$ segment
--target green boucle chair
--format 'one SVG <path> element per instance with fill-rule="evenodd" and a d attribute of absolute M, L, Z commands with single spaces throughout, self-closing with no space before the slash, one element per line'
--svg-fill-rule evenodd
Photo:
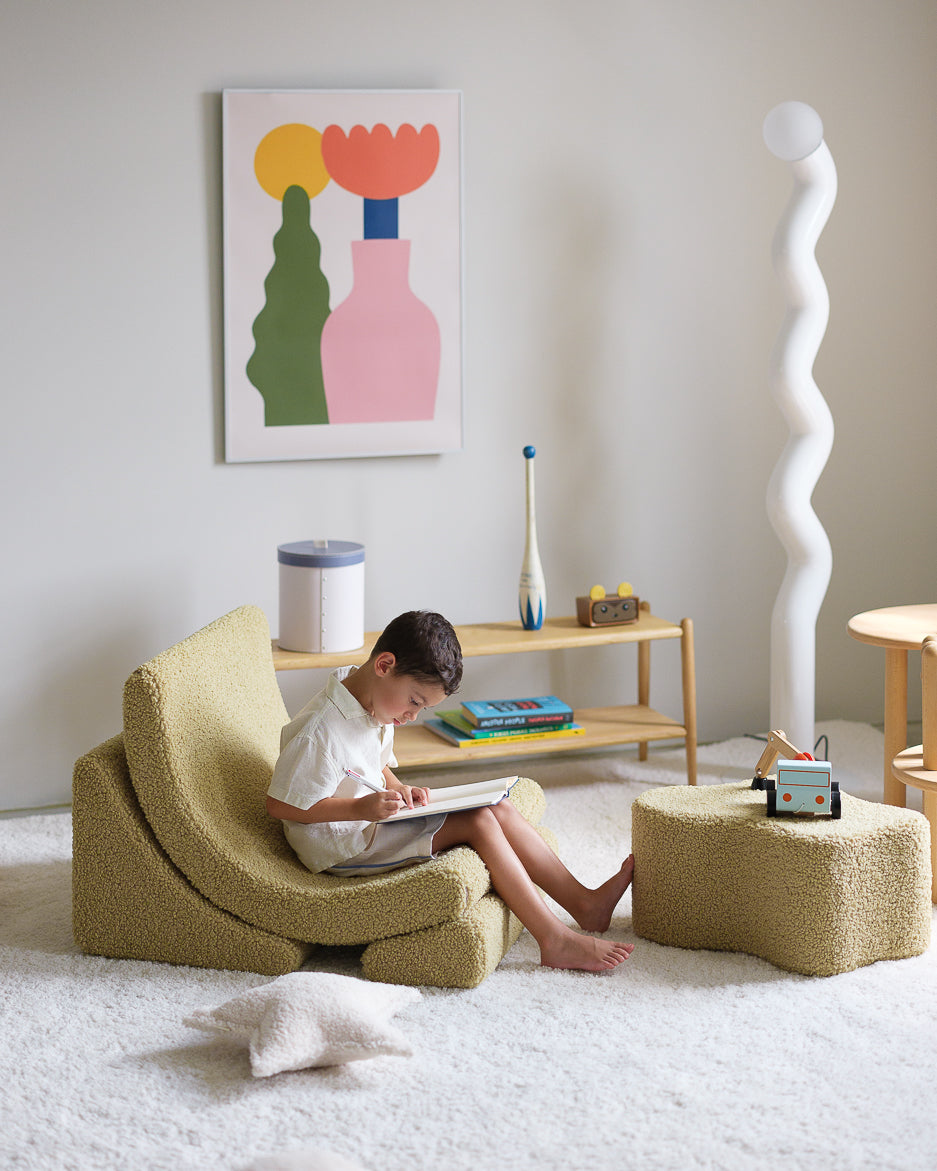
<path fill-rule="evenodd" d="M 73 784 L 73 924 L 76 943 L 86 953 L 279 975 L 302 966 L 316 945 L 366 945 L 361 962 L 370 979 L 401 984 L 473 987 L 490 974 L 519 935 L 522 926 L 490 888 L 489 874 L 477 854 L 467 846 L 449 850 L 432 862 L 368 878 L 310 874 L 295 858 L 278 823 L 267 816 L 263 800 L 278 753 L 280 728 L 288 721 L 272 662 L 268 624 L 262 610 L 245 605 L 137 668 L 124 685 L 124 731 L 76 761 Z M 512 790 L 512 801 L 535 826 L 543 814 L 544 796 L 538 785 L 523 777 Z M 552 834 L 539 830 L 553 846 Z"/>

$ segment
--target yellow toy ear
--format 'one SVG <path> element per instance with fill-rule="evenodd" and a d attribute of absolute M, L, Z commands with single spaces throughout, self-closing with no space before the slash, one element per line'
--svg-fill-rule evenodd
<path fill-rule="evenodd" d="M 606 592 L 603 586 L 599 585 L 594 585 L 590 591 L 590 597 L 593 601 L 600 600 L 606 596 Z"/>
<path fill-rule="evenodd" d="M 617 592 L 619 597 L 623 598 L 633 596 L 633 589 L 631 583 L 627 582 L 623 582 L 619 584 Z"/>

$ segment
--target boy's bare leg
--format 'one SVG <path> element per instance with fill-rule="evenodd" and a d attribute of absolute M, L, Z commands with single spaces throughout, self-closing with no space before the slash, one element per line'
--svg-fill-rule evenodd
<path fill-rule="evenodd" d="M 565 909 L 585 931 L 607 932 L 615 908 L 632 881 L 634 866 L 633 855 L 629 855 L 619 870 L 597 889 L 588 888 L 576 879 L 533 827 L 507 799 L 490 808 L 533 882 Z"/>
<path fill-rule="evenodd" d="M 543 901 L 524 865 L 490 808 L 450 813 L 432 841 L 434 853 L 461 844 L 468 844 L 478 852 L 491 874 L 494 889 L 535 938 L 540 947 L 541 963 L 547 966 L 593 971 L 610 970 L 627 959 L 634 945 L 597 939 L 592 936 L 579 934 L 560 921 Z"/>

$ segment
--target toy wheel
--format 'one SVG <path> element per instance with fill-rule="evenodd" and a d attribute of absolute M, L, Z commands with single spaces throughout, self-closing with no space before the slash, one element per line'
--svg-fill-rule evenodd
<path fill-rule="evenodd" d="M 765 778 L 764 786 L 766 790 L 770 791 L 774 791 L 776 787 L 776 778 L 770 776 Z"/>
<path fill-rule="evenodd" d="M 767 791 L 766 797 L 767 799 L 767 805 L 766 812 L 768 817 L 775 817 L 777 814 L 777 794 L 776 789 L 772 788 Z"/>
<path fill-rule="evenodd" d="M 830 800 L 831 819 L 841 819 L 841 795 L 838 787 L 838 783 L 834 783 L 831 789 Z"/>

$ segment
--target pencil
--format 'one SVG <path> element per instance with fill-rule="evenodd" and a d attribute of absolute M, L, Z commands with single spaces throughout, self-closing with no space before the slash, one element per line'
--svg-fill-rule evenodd
<path fill-rule="evenodd" d="M 359 781 L 367 787 L 376 792 L 385 792 L 385 786 L 372 781 L 353 770 L 344 768 L 345 775 L 349 776 Z"/>

